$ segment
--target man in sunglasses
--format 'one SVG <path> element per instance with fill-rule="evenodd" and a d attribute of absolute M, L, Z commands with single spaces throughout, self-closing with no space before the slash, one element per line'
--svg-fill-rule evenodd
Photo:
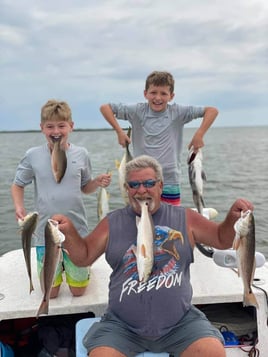
<path fill-rule="evenodd" d="M 190 281 L 190 265 L 193 261 L 193 250 L 196 243 L 201 243 L 219 249 L 226 249 L 231 247 L 235 235 L 234 224 L 241 215 L 241 211 L 253 210 L 252 204 L 244 199 L 235 200 L 224 221 L 219 223 L 208 220 L 193 210 L 171 205 L 160 201 L 163 184 L 162 169 L 158 162 L 151 157 L 143 155 L 131 160 L 126 167 L 125 185 L 129 198 L 129 205 L 111 212 L 101 221 L 92 232 L 82 239 L 68 218 L 57 214 L 52 218 L 58 221 L 60 230 L 65 234 L 64 248 L 69 252 L 71 260 L 77 265 L 85 266 L 93 264 L 96 259 L 105 253 L 107 261 L 113 270 L 110 279 L 108 308 L 102 319 L 91 327 L 83 340 L 90 357 L 133 357 L 145 351 L 158 352 L 167 352 L 175 357 L 213 356 L 218 357 L 226 356 L 221 334 L 207 319 L 204 314 L 191 304 L 192 296 L 192 289 Z M 135 251 L 137 239 L 136 217 L 141 215 L 141 201 L 146 201 L 153 221 L 155 234 L 153 243 L 154 253 L 154 261 L 150 276 L 146 282 L 140 281 L 138 277 Z"/>

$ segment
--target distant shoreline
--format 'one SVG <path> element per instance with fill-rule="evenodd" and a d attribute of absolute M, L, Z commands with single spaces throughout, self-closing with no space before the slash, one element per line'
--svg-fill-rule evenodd
<path fill-rule="evenodd" d="M 0 131 L 0 133 L 34 133 L 41 132 L 40 129 L 38 130 L 4 130 Z M 97 128 L 95 129 L 74 129 L 73 132 L 91 131 L 112 131 L 115 129 L 111 128 Z M 126 130 L 129 128 L 124 128 L 122 129 Z"/>
<path fill-rule="evenodd" d="M 243 126 L 214 126 L 210 128 L 210 130 L 219 129 L 224 129 L 222 128 L 228 129 L 243 128 L 262 127 L 266 128 L 268 126 L 266 125 L 245 125 Z M 77 132 L 96 131 L 114 131 L 114 129 L 112 128 L 85 128 L 87 129 L 81 128 L 77 128 L 73 130 L 73 132 Z M 39 128 L 39 131 L 38 129 L 36 130 L 0 130 L 0 134 L 3 133 L 36 133 L 41 132 Z M 199 127 L 197 126 L 195 127 L 191 126 L 185 126 L 184 129 L 195 129 Z M 128 130 L 128 127 L 124 128 L 122 129 L 124 130 Z"/>

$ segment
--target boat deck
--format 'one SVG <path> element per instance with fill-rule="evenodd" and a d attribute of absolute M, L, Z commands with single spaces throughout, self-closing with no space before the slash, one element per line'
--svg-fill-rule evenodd
<path fill-rule="evenodd" d="M 43 297 L 40 286 L 39 280 L 37 274 L 35 248 L 32 248 L 31 254 L 32 270 L 32 275 L 34 290 L 30 295 L 29 290 L 29 281 L 27 273 L 22 249 L 11 251 L 0 257 L 0 292 L 4 297 L 0 302 L 0 320 L 28 317 L 35 317 Z M 108 283 L 111 270 L 105 260 L 103 255 L 94 264 L 91 270 L 91 280 L 86 292 L 82 297 L 75 297 L 72 296 L 66 283 L 62 284 L 59 296 L 55 299 L 51 299 L 49 303 L 49 315 L 58 315 L 71 314 L 92 311 L 96 316 L 100 316 L 107 305 L 108 295 Z"/>
<path fill-rule="evenodd" d="M 9 252 L 0 257 L 0 320 L 14 319 L 28 317 L 35 317 L 42 299 L 43 295 L 41 291 L 36 271 L 36 264 L 35 249 L 32 247 L 32 270 L 34 290 L 30 295 L 29 290 L 29 281 L 26 269 L 23 253 L 21 249 Z M 243 298 L 243 287 L 242 280 L 232 269 L 221 267 L 216 265 L 213 260 L 204 256 L 196 249 L 195 252 L 195 262 L 191 267 L 191 280 L 193 288 L 193 303 L 197 305 L 222 304 L 228 303 L 241 302 Z M 88 312 L 93 312 L 96 316 L 100 316 L 106 309 L 108 298 L 108 287 L 109 277 L 111 270 L 105 260 L 104 255 L 95 262 L 91 268 L 91 280 L 86 292 L 82 297 L 73 297 L 69 291 L 68 286 L 63 282 L 59 296 L 55 299 L 50 300 L 49 307 L 49 315 L 61 315 Z M 258 329 L 258 333 L 260 344 L 259 349 L 268 356 L 268 346 L 266 342 L 268 334 L 268 328 L 267 324 L 268 312 L 267 300 L 264 291 L 254 288 L 254 292 L 257 298 L 259 305 L 256 321 Z M 268 292 L 268 262 L 262 267 L 256 269 L 254 283 L 267 292 Z M 239 354 L 233 354 L 229 351 L 227 356 L 239 356 Z"/>

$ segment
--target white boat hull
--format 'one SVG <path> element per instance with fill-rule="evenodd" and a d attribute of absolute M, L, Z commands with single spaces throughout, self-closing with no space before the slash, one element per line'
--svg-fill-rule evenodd
<path fill-rule="evenodd" d="M 41 291 L 36 271 L 36 262 L 35 249 L 32 247 L 32 269 L 34 290 L 30 295 L 29 290 L 29 280 L 27 274 L 23 253 L 21 249 L 9 252 L 0 257 L 0 296 L 3 295 L 3 299 L 0 300 L 0 320 L 18 319 L 29 317 L 35 317 L 42 299 L 43 295 Z M 191 267 L 191 278 L 193 289 L 193 303 L 201 307 L 216 304 L 242 303 L 243 298 L 243 288 L 242 281 L 232 269 L 227 268 L 216 265 L 213 259 L 205 257 L 196 249 L 195 252 L 195 262 Z M 109 278 L 111 270 L 102 255 L 94 264 L 91 269 L 91 281 L 84 296 L 78 297 L 73 297 L 70 292 L 66 284 L 62 284 L 61 290 L 59 296 L 55 299 L 50 300 L 49 307 L 49 315 L 63 315 L 87 312 L 91 311 L 97 316 L 101 316 L 104 312 L 107 306 L 108 298 L 108 288 Z M 256 347 L 259 351 L 261 357 L 268 357 L 268 343 L 267 345 L 268 331 L 267 321 L 268 315 L 268 309 L 266 297 L 263 291 L 254 288 L 254 292 L 257 298 L 259 305 L 256 316 L 258 343 Z M 256 269 L 255 278 L 255 283 L 259 285 L 263 290 L 268 291 L 268 262 L 262 267 Z M 227 356 L 233 357 L 238 356 L 246 356 L 247 354 L 238 347 L 226 347 Z M 246 350 L 250 350 L 253 346 L 249 347 L 242 347 Z"/>

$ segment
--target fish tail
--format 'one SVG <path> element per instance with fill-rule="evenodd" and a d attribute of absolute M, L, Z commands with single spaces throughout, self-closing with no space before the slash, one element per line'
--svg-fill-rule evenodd
<path fill-rule="evenodd" d="M 37 318 L 41 315 L 45 315 L 44 314 L 48 315 L 48 300 L 44 299 L 42 300 L 44 301 L 42 301 L 36 316 Z"/>
<path fill-rule="evenodd" d="M 257 308 L 259 307 L 256 297 L 252 291 L 247 292 L 249 293 L 244 293 L 243 304 L 245 306 L 253 306 Z"/>

